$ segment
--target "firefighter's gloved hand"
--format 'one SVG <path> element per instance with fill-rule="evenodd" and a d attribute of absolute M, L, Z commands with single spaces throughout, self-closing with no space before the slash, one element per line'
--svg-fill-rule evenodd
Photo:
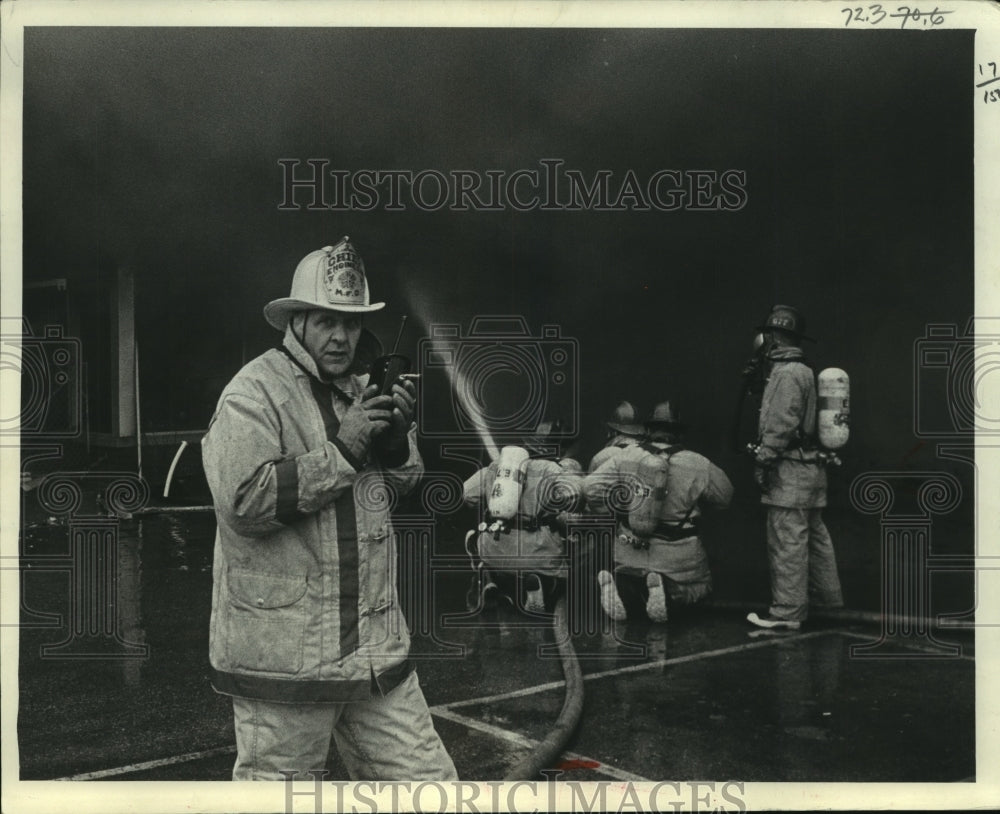
<path fill-rule="evenodd" d="M 401 379 L 394 384 L 391 391 L 392 401 L 392 414 L 390 432 L 391 439 L 400 442 L 405 442 L 407 434 L 413 421 L 416 403 L 416 390 L 414 382 L 408 379 Z"/>
<path fill-rule="evenodd" d="M 355 458 L 362 461 L 366 459 L 368 451 L 373 439 L 383 434 L 390 428 L 392 401 L 388 396 L 371 396 L 375 388 L 367 388 L 362 401 L 349 407 L 341 420 L 337 437 Z"/>
<path fill-rule="evenodd" d="M 747 360 L 741 372 L 741 376 L 745 383 L 749 383 L 760 371 L 762 364 L 760 357 L 756 354 Z"/>
<path fill-rule="evenodd" d="M 403 465 L 409 457 L 409 448 L 408 433 L 414 417 L 416 401 L 416 389 L 412 380 L 405 380 L 396 381 L 392 388 L 391 395 L 386 396 L 390 401 L 390 416 L 388 428 L 375 442 L 375 450 L 382 464 L 391 467 Z"/>

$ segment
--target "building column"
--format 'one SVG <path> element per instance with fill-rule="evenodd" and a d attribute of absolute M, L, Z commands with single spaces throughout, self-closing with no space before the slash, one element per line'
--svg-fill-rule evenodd
<path fill-rule="evenodd" d="M 112 343 L 113 376 L 116 387 L 112 405 L 112 435 L 115 439 L 136 437 L 135 352 L 135 306 L 134 277 L 130 270 L 118 269 L 112 295 L 112 306 L 113 322 L 111 339 Z"/>

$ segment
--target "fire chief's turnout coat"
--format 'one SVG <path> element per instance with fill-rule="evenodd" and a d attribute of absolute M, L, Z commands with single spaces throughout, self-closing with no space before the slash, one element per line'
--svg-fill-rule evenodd
<path fill-rule="evenodd" d="M 213 687 L 222 694 L 282 702 L 338 702 L 360 700 L 389 691 L 409 674 L 409 638 L 396 593 L 396 550 L 384 488 L 409 491 L 424 471 L 411 426 L 406 447 L 392 460 L 357 460 L 336 437 L 340 420 L 350 403 L 359 401 L 368 376 L 344 376 L 334 389 L 317 379 L 315 363 L 288 330 L 282 350 L 271 349 L 245 366 L 225 388 L 202 444 L 205 470 L 214 499 L 218 528 L 215 546 L 210 643 Z"/>

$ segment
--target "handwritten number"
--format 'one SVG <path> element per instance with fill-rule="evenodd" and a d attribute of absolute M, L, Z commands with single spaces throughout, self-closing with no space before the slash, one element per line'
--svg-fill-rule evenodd
<path fill-rule="evenodd" d="M 872 25 L 880 25 L 887 17 L 900 20 L 900 28 L 905 29 L 907 22 L 912 21 L 924 25 L 937 26 L 943 24 L 946 15 L 954 12 L 950 10 L 941 10 L 936 5 L 932 11 L 922 11 L 917 7 L 901 6 L 897 7 L 895 13 L 888 13 L 880 3 L 875 3 L 867 6 L 868 15 L 865 17 L 865 7 L 846 7 L 841 9 L 841 13 L 846 14 L 845 25 L 868 23 Z M 996 63 L 989 63 L 994 65 L 994 75 L 996 75 Z"/>

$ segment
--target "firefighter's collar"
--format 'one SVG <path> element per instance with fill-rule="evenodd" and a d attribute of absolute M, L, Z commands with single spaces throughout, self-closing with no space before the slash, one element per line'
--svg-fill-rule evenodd
<path fill-rule="evenodd" d="M 651 451 L 655 453 L 665 453 L 672 455 L 683 449 L 683 445 L 675 442 L 673 443 L 667 441 L 650 439 L 644 446 L 647 451 Z"/>
<path fill-rule="evenodd" d="M 287 350 L 292 359 L 306 372 L 312 377 L 317 379 L 321 379 L 315 361 L 303 346 L 295 335 L 292 329 L 291 322 L 286 327 L 283 341 L 283 345 Z"/>
<path fill-rule="evenodd" d="M 283 349 L 300 368 L 312 378 L 331 389 L 348 403 L 352 403 L 360 393 L 359 383 L 354 376 L 348 374 L 331 381 L 320 376 L 314 359 L 302 345 L 294 333 L 290 323 L 286 327 L 283 342 Z"/>
<path fill-rule="evenodd" d="M 791 346 L 781 346 L 770 349 L 767 354 L 768 360 L 775 361 L 783 361 L 798 360 L 804 358 L 805 354 L 801 347 Z"/>

